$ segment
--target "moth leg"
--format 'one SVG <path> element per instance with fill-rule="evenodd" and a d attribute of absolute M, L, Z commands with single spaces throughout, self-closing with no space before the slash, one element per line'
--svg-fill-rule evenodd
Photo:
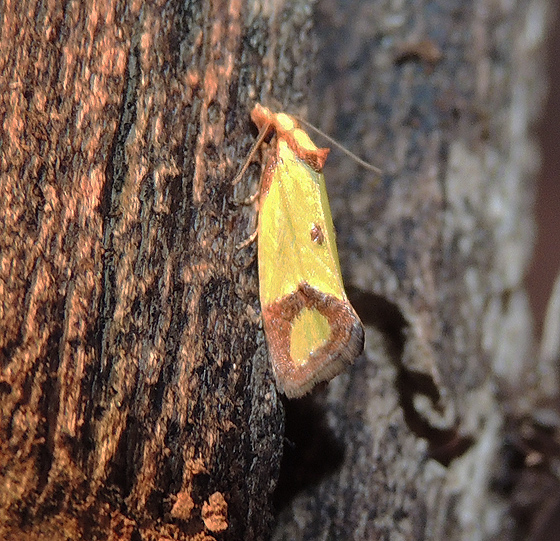
<path fill-rule="evenodd" d="M 236 245 L 237 250 L 241 250 L 247 247 L 253 243 L 256 239 L 258 234 L 258 230 L 256 227 L 253 232 L 248 238 L 241 242 Z"/>
<path fill-rule="evenodd" d="M 234 178 L 232 182 L 232 187 L 239 183 L 243 176 L 253 159 L 258 149 L 259 149 L 267 135 L 272 126 L 271 122 L 269 122 L 264 125 L 260 131 L 256 141 L 253 144 L 241 168 Z"/>
<path fill-rule="evenodd" d="M 253 205 L 258 198 L 260 194 L 260 185 L 258 189 L 251 195 L 239 203 L 242 205 L 246 206 Z"/>
<path fill-rule="evenodd" d="M 251 195 L 245 199 L 237 203 L 237 205 L 250 206 L 255 206 L 255 211 L 252 215 L 252 224 L 254 231 L 248 238 L 241 242 L 236 245 L 237 249 L 241 250 L 249 246 L 256 240 L 258 231 L 256 221 L 258 215 L 259 209 L 259 197 L 261 192 L 260 181 L 259 184 L 258 189 Z"/>
<path fill-rule="evenodd" d="M 258 138 L 254 143 L 247 157 L 240 170 L 234 178 L 232 182 L 232 186 L 237 185 L 241 179 L 259 148 L 268 134 L 272 126 L 272 122 L 267 122 L 260 130 Z M 239 203 L 236 204 L 240 205 L 254 205 L 260 195 L 261 189 L 261 180 L 259 186 L 255 193 Z M 237 249 L 241 250 L 252 244 L 257 237 L 257 227 L 255 226 L 252 234 L 246 239 L 237 245 Z M 255 212 L 258 213 L 258 207 Z M 254 214 L 253 220 L 256 215 Z"/>

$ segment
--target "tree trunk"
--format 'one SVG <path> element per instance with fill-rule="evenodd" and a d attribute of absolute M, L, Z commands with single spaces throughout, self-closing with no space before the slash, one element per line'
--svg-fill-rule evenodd
<path fill-rule="evenodd" d="M 321 0 L 314 13 L 308 1 L 266 3 L 219 0 L 204 2 L 22 2 L 3 3 L 0 40 L 2 118 L 0 180 L 4 210 L 1 226 L 0 536 L 7 539 L 266 539 L 271 536 L 273 492 L 279 513 L 274 536 L 278 539 L 480 539 L 512 534 L 508 495 L 491 490 L 501 460 L 506 404 L 516 411 L 529 411 L 538 397 L 539 367 L 532 359 L 531 325 L 522 282 L 532 243 L 531 207 L 536 156 L 528 130 L 543 98 L 541 60 L 546 1 L 526 0 L 513 4 L 458 2 L 386 4 Z M 231 183 L 256 134 L 248 115 L 255 100 L 306 116 L 384 171 L 380 182 L 354 163 L 334 155 L 326 174 L 337 231 L 343 272 L 356 309 L 367 326 L 367 349 L 349 371 L 309 397 L 289 403 L 277 394 L 259 321 L 255 248 L 238 249 L 254 228 L 255 208 L 238 203 L 255 190 L 261 166 L 254 164 L 237 187 Z M 287 443 L 284 449 L 284 407 Z"/>

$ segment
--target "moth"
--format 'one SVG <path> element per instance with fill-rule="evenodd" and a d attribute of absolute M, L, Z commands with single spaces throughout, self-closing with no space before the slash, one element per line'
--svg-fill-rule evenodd
<path fill-rule="evenodd" d="M 297 398 L 307 393 L 319 382 L 328 381 L 337 375 L 364 350 L 364 329 L 344 290 L 335 238 L 335 233 L 322 169 L 329 152 L 329 148 L 317 148 L 293 116 L 283 113 L 276 113 L 257 103 L 250 116 L 260 132 L 256 145 L 271 137 L 263 152 L 264 162 L 259 194 L 259 208 L 257 229 L 259 289 L 263 323 L 273 371 L 278 388 L 289 398 Z"/>

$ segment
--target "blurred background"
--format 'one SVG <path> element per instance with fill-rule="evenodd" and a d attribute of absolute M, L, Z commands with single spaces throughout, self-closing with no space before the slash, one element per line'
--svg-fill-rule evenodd
<path fill-rule="evenodd" d="M 549 38 L 547 58 L 548 62 L 549 90 L 548 97 L 541 121 L 537 127 L 542 154 L 542 162 L 538 185 L 535 213 L 538 228 L 532 264 L 527 278 L 530 300 L 534 314 L 536 338 L 540 339 L 547 304 L 556 277 L 560 270 L 560 70 L 556 61 L 560 46 L 560 13 L 556 12 L 557 17 Z M 553 466 L 540 472 L 538 467 L 533 470 L 528 466 L 529 475 L 525 478 L 527 482 L 520 482 L 516 494 L 522 504 L 518 509 L 517 521 L 521 527 L 518 539 L 522 539 L 525 534 L 530 541 L 552 541 L 560 538 L 560 488 L 558 474 L 553 472 Z M 557 450 L 545 459 L 545 463 L 558 464 L 558 433 L 553 432 L 547 441 L 556 443 L 552 448 Z M 536 481 L 539 488 L 533 495 L 534 499 L 524 499 L 523 495 L 528 486 Z M 531 522 L 530 528 L 525 527 Z"/>
<path fill-rule="evenodd" d="M 535 212 L 538 230 L 533 259 L 528 276 L 528 285 L 531 303 L 535 319 L 536 338 L 540 337 L 546 307 L 556 275 L 560 272 L 560 70 L 556 62 L 560 46 L 560 22 L 558 18 L 552 29 L 548 49 L 549 94 L 544 112 L 538 131 L 542 153 L 542 163 L 539 181 Z"/>

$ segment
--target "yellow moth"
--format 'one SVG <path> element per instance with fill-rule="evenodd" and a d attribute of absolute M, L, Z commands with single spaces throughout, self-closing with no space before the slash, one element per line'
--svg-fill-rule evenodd
<path fill-rule="evenodd" d="M 265 160 L 259 195 L 258 234 L 258 263 L 260 298 L 263 322 L 274 374 L 278 387 L 289 398 L 299 397 L 307 393 L 319 382 L 328 381 L 337 375 L 363 351 L 364 331 L 360 320 L 347 298 L 343 285 L 335 240 L 335 234 L 322 169 L 330 149 L 316 147 L 294 118 L 284 113 L 274 113 L 258 103 L 252 111 L 251 118 L 261 132 L 257 145 L 272 133 L 273 137 L 265 150 Z"/>

